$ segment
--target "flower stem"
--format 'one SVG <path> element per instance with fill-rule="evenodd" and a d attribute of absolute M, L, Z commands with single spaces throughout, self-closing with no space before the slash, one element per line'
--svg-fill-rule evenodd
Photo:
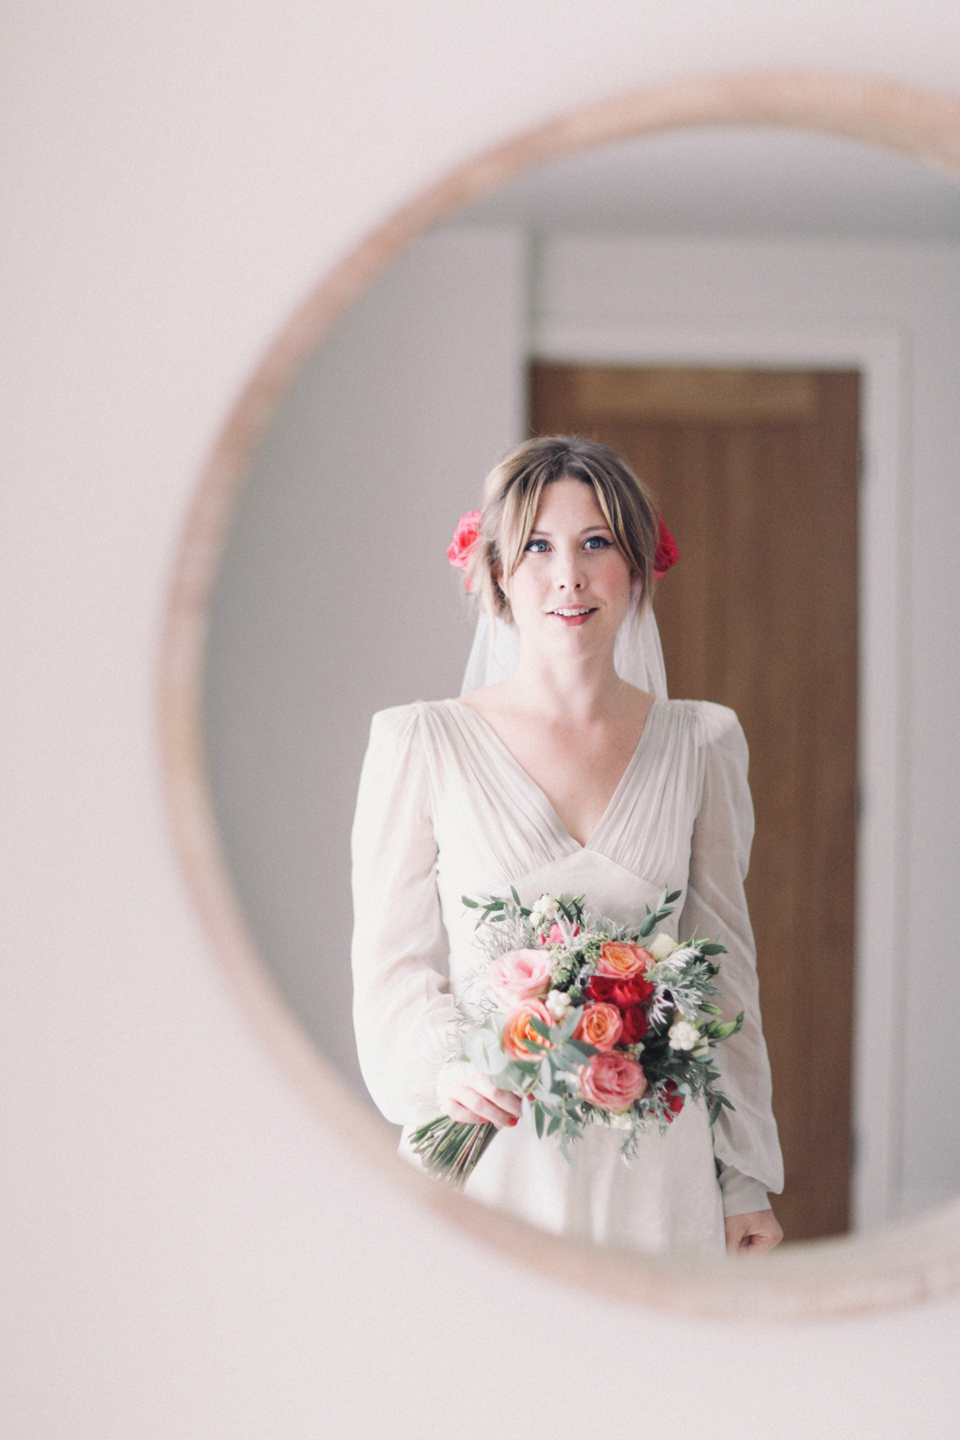
<path fill-rule="evenodd" d="M 439 1117 L 416 1130 L 411 1137 L 411 1147 L 429 1174 L 450 1184 L 458 1190 L 462 1188 L 496 1134 L 496 1127 L 490 1122 L 476 1124 L 456 1121 L 448 1117 Z"/>

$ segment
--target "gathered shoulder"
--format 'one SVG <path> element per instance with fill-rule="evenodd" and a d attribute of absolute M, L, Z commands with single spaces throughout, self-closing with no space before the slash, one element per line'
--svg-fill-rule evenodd
<path fill-rule="evenodd" d="M 664 702 L 679 720 L 692 721 L 706 744 L 721 743 L 728 738 L 742 735 L 742 727 L 735 711 L 731 708 L 715 702 L 694 700 L 671 699 Z"/>
<path fill-rule="evenodd" d="M 395 752 L 407 751 L 414 747 L 419 739 L 427 740 L 431 734 L 436 734 L 435 727 L 437 723 L 443 724 L 445 716 L 449 716 L 451 700 L 435 701 L 417 701 L 385 708 L 374 713 L 371 719 L 369 741 L 372 748 L 389 749 Z"/>
<path fill-rule="evenodd" d="M 405 704 L 388 707 L 375 712 L 371 719 L 371 729 L 376 729 L 383 732 L 392 732 L 401 731 L 415 724 L 418 717 L 422 702 L 414 702 Z"/>
<path fill-rule="evenodd" d="M 420 726 L 421 702 L 389 707 L 376 712 L 371 717 L 368 746 L 368 754 L 376 753 L 384 757 L 391 755 L 397 757 L 414 749 Z"/>
<path fill-rule="evenodd" d="M 694 702 L 697 706 L 702 722 L 705 738 L 708 744 L 715 744 L 738 739 L 743 735 L 742 727 L 735 711 L 731 708 L 715 702 L 702 701 Z"/>

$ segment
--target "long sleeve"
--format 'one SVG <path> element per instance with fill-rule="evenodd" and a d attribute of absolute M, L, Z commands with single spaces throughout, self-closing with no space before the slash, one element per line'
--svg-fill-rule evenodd
<path fill-rule="evenodd" d="M 721 957 L 719 983 L 725 1020 L 745 1011 L 743 1030 L 721 1044 L 716 1052 L 721 1088 L 736 1109 L 723 1109 L 713 1129 L 714 1151 L 718 1160 L 725 1215 L 767 1208 L 767 1191 L 779 1192 L 783 1185 L 783 1165 L 771 1103 L 772 1089 L 769 1063 L 761 1027 L 754 943 L 743 887 L 754 829 L 753 809 L 747 781 L 748 752 L 745 737 L 733 710 L 706 702 L 701 708 L 707 735 L 702 800 L 693 831 L 688 888 L 679 924 L 680 935 L 719 936 L 729 953 Z"/>
<path fill-rule="evenodd" d="M 389 1120 L 404 1125 L 421 1124 L 437 1115 L 436 1079 L 451 1048 L 458 1011 L 449 990 L 446 972 L 447 943 L 436 884 L 437 847 L 430 815 L 428 776 L 415 705 L 383 711 L 374 716 L 362 771 L 352 837 L 354 924 L 352 951 L 355 1031 L 362 1074 L 375 1103 Z"/>

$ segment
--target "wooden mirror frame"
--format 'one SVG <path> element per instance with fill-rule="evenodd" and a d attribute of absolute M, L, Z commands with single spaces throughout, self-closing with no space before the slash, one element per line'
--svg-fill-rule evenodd
<path fill-rule="evenodd" d="M 447 1190 L 397 1158 L 393 1131 L 348 1086 L 316 1047 L 270 976 L 247 928 L 214 819 L 203 737 L 202 682 L 210 600 L 235 503 L 255 448 L 299 371 L 338 318 L 405 246 L 481 195 L 537 165 L 599 145 L 675 128 L 710 125 L 779 125 L 870 142 L 946 170 L 960 182 L 960 100 L 902 84 L 861 77 L 787 71 L 733 74 L 676 80 L 578 109 L 469 161 L 399 210 L 322 279 L 273 344 L 234 405 L 196 489 L 186 521 L 171 586 L 161 658 L 160 697 L 163 770 L 177 852 L 213 948 L 260 1037 L 345 1143 L 359 1149 L 393 1182 L 451 1222 L 506 1255 L 609 1298 L 703 1318 L 803 1320 L 857 1314 L 940 1297 L 960 1287 L 960 1198 L 910 1221 L 884 1227 L 866 1236 L 795 1244 L 758 1259 L 649 1258 L 560 1239 Z"/>

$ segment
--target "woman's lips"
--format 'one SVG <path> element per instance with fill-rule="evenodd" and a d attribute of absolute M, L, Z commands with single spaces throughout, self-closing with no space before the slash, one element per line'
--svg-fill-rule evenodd
<path fill-rule="evenodd" d="M 557 618 L 567 627 L 582 626 L 595 612 L 595 608 L 590 608 L 582 611 L 575 607 L 565 608 L 549 612 L 552 617 Z"/>

